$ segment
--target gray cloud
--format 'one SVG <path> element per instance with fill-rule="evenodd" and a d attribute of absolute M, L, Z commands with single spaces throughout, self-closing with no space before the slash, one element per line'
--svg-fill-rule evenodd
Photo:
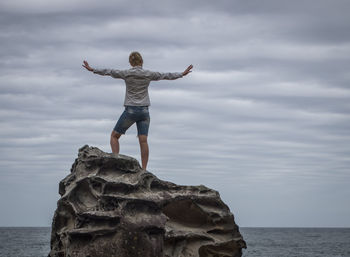
<path fill-rule="evenodd" d="M 204 184 L 218 189 L 235 213 L 239 225 L 247 226 L 348 226 L 349 208 L 342 207 L 349 197 L 350 110 L 349 67 L 349 5 L 347 1 L 319 1 L 317 5 L 310 1 L 221 1 L 214 4 L 210 1 L 141 1 L 130 4 L 125 1 L 101 1 L 46 2 L 37 0 L 27 7 L 22 1 L 1 1 L 0 22 L 0 124 L 0 201 L 20 214 L 21 205 L 42 195 L 48 195 L 25 217 L 0 212 L 0 225 L 49 225 L 57 196 L 57 183 L 68 173 L 78 148 L 85 144 L 95 145 L 109 152 L 109 134 L 122 110 L 124 91 L 123 81 L 88 73 L 81 66 L 82 60 L 87 59 L 93 67 L 128 68 L 128 54 L 133 50 L 138 50 L 144 55 L 146 69 L 164 71 L 182 71 L 190 63 L 195 64 L 194 72 L 181 80 L 154 82 L 151 86 L 150 170 L 162 178 L 185 184 Z M 140 158 L 134 127 L 121 140 L 121 152 Z M 332 210 L 320 215 L 325 197 L 332 202 Z M 276 214 L 260 209 L 261 202 L 269 202 L 266 206 Z M 14 189 L 16 194 L 6 198 Z M 294 209 L 301 211 L 296 216 Z"/>

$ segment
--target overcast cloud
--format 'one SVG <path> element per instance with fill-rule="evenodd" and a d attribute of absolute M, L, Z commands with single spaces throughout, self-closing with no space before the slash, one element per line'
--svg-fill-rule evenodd
<path fill-rule="evenodd" d="M 0 201 L 0 226 L 50 226 L 58 197 L 58 182 L 67 175 L 80 147 L 88 143 L 110 153 L 109 135 L 123 109 L 125 87 L 123 81 L 91 74 L 81 67 L 82 61 L 86 58 L 92 67 L 128 69 L 128 54 L 136 49 L 144 56 L 144 68 L 151 70 L 181 72 L 190 64 L 194 65 L 193 73 L 179 80 L 153 82 L 150 87 L 151 107 L 151 123 L 149 136 L 150 152 L 149 170 L 159 177 L 179 184 L 206 185 L 219 191 L 224 201 L 228 204 L 239 226 L 350 226 L 350 26 L 350 2 L 345 0 L 295 1 L 266 0 L 182 1 L 83 1 L 5 0 L 0 3 Z M 140 159 L 135 126 L 121 140 L 121 153 Z"/>

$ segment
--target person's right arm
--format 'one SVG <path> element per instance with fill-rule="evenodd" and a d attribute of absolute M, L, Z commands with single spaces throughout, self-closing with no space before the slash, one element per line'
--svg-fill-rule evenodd
<path fill-rule="evenodd" d="M 169 73 L 164 73 L 156 72 L 152 72 L 151 80 L 174 80 L 182 77 L 187 75 L 188 73 L 192 72 L 191 70 L 193 67 L 193 65 L 191 65 L 187 67 L 187 68 L 184 72 L 180 73 L 181 72 Z"/>
<path fill-rule="evenodd" d="M 113 69 L 95 69 L 89 66 L 88 62 L 84 60 L 83 63 L 85 64 L 81 65 L 86 68 L 89 71 L 93 72 L 93 73 L 105 76 L 110 76 L 114 78 L 125 78 L 125 71 Z"/>

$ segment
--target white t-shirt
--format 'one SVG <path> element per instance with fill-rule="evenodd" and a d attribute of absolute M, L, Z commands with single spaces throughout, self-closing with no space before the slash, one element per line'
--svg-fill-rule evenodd
<path fill-rule="evenodd" d="M 182 73 L 177 72 L 173 73 L 164 73 L 156 72 L 145 70 L 140 66 L 136 66 L 127 70 L 105 69 L 93 69 L 94 74 L 105 75 L 110 76 L 114 78 L 119 78 L 124 80 L 126 85 L 126 90 L 125 95 L 124 106 L 150 106 L 150 100 L 148 92 L 148 88 L 151 81 L 164 80 L 174 80 L 183 77 Z"/>

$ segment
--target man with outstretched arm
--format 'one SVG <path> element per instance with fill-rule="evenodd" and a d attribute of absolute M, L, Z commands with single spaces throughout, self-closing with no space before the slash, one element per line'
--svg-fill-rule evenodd
<path fill-rule="evenodd" d="M 184 77 L 191 72 L 193 65 L 188 66 L 184 72 L 167 73 L 163 73 L 146 70 L 143 69 L 143 60 L 141 54 L 138 52 L 132 52 L 129 57 L 129 63 L 133 67 L 127 70 L 105 69 L 95 69 L 89 66 L 87 61 L 83 61 L 83 67 L 96 74 L 122 79 L 125 81 L 126 87 L 125 98 L 124 103 L 125 109 L 116 124 L 111 134 L 110 141 L 111 148 L 113 153 L 119 154 L 119 139 L 132 124 L 136 123 L 137 127 L 141 154 L 142 169 L 146 170 L 149 156 L 149 149 L 147 139 L 150 121 L 149 108 L 150 104 L 150 100 L 148 92 L 148 88 L 151 81 L 164 80 L 173 80 Z"/>

